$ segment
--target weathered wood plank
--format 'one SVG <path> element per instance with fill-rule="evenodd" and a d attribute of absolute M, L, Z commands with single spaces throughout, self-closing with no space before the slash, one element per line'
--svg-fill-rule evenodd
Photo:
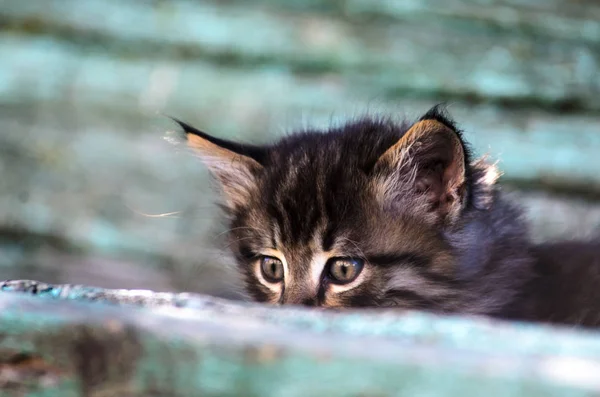
<path fill-rule="evenodd" d="M 21 103 L 41 99 L 79 105 L 120 107 L 131 111 L 164 111 L 179 116 L 198 114 L 192 121 L 215 133 L 251 136 L 263 135 L 277 124 L 289 128 L 298 122 L 298 116 L 308 114 L 314 125 L 331 124 L 331 114 L 357 116 L 366 110 L 404 114 L 413 118 L 433 103 L 415 100 L 391 101 L 378 98 L 378 88 L 360 80 L 356 81 L 351 76 L 338 78 L 300 77 L 285 72 L 220 68 L 198 62 L 170 62 L 162 66 L 147 60 L 118 60 L 101 53 L 83 54 L 58 41 L 44 39 L 40 41 L 13 38 L 0 43 L 0 58 L 8 60 L 0 65 L 0 97 L 5 101 Z M 537 110 L 509 110 L 486 106 L 470 106 L 457 101 L 451 108 L 477 150 L 499 158 L 507 178 L 523 181 L 536 179 L 558 184 L 600 189 L 589 184 L 600 185 L 600 160 L 596 154 L 600 148 L 600 118 L 586 114 L 557 115 Z M 297 120 L 285 124 L 284 118 Z M 221 93 L 227 89 L 227 99 Z M 48 46 L 54 49 L 49 54 Z"/>
<path fill-rule="evenodd" d="M 11 374 L 13 392 L 23 395 L 74 396 L 126 395 L 229 396 L 351 396 L 365 395 L 388 396 L 414 395 L 447 396 L 480 396 L 483 390 L 489 396 L 592 396 L 600 391 L 597 374 L 600 369 L 600 339 L 597 333 L 485 320 L 435 316 L 418 312 L 373 311 L 323 312 L 298 308 L 279 308 L 229 302 L 203 296 L 154 294 L 149 291 L 105 291 L 93 288 L 37 284 L 13 282 L 5 284 L 0 296 L 0 349 L 5 357 L 20 357 L 21 365 L 10 364 L 1 366 L 0 375 Z M 34 359 L 39 371 L 24 382 L 21 377 L 28 369 L 26 358 Z M 14 292 L 24 288 L 40 296 L 29 296 Z M 118 307 L 98 302 L 122 302 Z"/>
<path fill-rule="evenodd" d="M 138 288 L 145 286 L 160 290 L 185 290 L 232 296 L 235 283 L 232 261 L 217 249 L 226 246 L 217 236 L 222 232 L 206 170 L 196 159 L 179 152 L 160 138 L 171 123 L 130 113 L 113 113 L 91 105 L 75 96 L 72 103 L 59 105 L 40 102 L 0 109 L 4 132 L 0 136 L 0 169 L 7 170 L 0 179 L 0 191 L 11 193 L 0 195 L 0 218 L 2 225 L 0 265 L 5 276 L 13 278 L 35 277 L 55 282 L 95 283 L 104 287 Z M 507 155 L 514 150 L 526 157 L 502 155 L 501 168 L 508 172 L 505 179 L 514 181 L 513 170 L 526 181 L 539 180 L 537 175 L 522 176 L 533 166 L 546 171 L 561 152 L 572 158 L 574 171 L 569 174 L 570 163 L 562 163 L 565 174 L 576 178 L 587 172 L 591 174 L 597 161 L 593 141 L 580 145 L 573 140 L 554 150 L 561 139 L 560 131 L 571 133 L 568 122 L 542 114 L 550 119 L 542 124 L 515 118 L 511 122 L 542 126 L 537 132 L 520 135 L 510 129 L 495 137 L 479 133 L 471 123 L 469 137 L 481 141 L 487 136 L 489 147 L 497 149 L 493 142 L 499 142 Z M 538 192 L 516 195 L 528 209 L 536 240 L 597 235 L 600 227 L 600 204 Z M 209 130 L 223 128 L 223 135 L 240 137 L 241 133 L 255 136 L 269 132 L 269 127 L 259 120 L 262 103 L 257 102 L 257 113 L 245 114 L 233 112 L 224 124 L 212 112 L 203 112 L 197 117 L 192 117 L 193 105 L 186 106 L 190 120 Z M 476 128 L 502 131 L 502 116 L 492 109 L 464 108 L 457 113 L 460 119 L 487 123 Z M 545 125 L 556 130 L 555 141 L 548 141 L 542 132 Z M 324 113 L 315 119 L 321 126 L 330 122 Z M 524 148 L 513 147 L 514 140 L 521 140 Z M 546 157 L 531 155 L 543 149 Z M 269 101 L 264 107 L 282 108 Z M 480 153 L 486 148 L 481 142 L 476 147 Z M 154 217 L 146 215 L 173 213 L 169 216 Z"/>
<path fill-rule="evenodd" d="M 35 276 L 57 282 L 96 282 L 105 287 L 138 287 L 145 285 L 162 290 L 189 290 L 220 294 L 229 289 L 228 259 L 211 249 L 217 246 L 214 209 L 204 168 L 191 158 L 179 156 L 159 139 L 172 125 L 152 113 L 161 111 L 181 117 L 215 134 L 252 141 L 265 141 L 292 128 L 309 124 L 321 126 L 368 111 L 415 117 L 440 99 L 450 99 L 451 109 L 479 153 L 489 152 L 505 171 L 504 181 L 524 188 L 539 187 L 598 197 L 600 192 L 599 129 L 599 34 L 598 4 L 588 1 L 564 4 L 557 0 L 538 3 L 532 0 L 486 1 L 481 0 L 404 2 L 378 0 L 277 2 L 260 0 L 250 5 L 241 1 L 122 2 L 93 0 L 4 1 L 0 3 L 0 174 L 0 207 L 0 263 L 3 273 L 15 277 Z M 600 224 L 600 212 L 596 203 L 538 193 L 520 195 L 532 218 L 535 239 L 595 235 Z M 162 219 L 143 215 L 182 211 Z"/>
<path fill-rule="evenodd" d="M 600 24 L 595 16 L 600 14 L 600 7 L 589 4 L 577 7 L 565 15 L 565 8 L 555 5 L 540 6 L 497 3 L 492 6 L 476 2 L 446 2 L 436 1 L 410 6 L 387 1 L 367 2 L 349 2 L 337 9 L 343 16 L 319 12 L 330 7 L 318 2 L 308 2 L 302 13 L 292 13 L 293 6 L 259 7 L 248 8 L 247 4 L 176 1 L 163 6 L 150 2 L 123 3 L 118 1 L 87 0 L 84 6 L 75 0 L 38 0 L 29 2 L 9 1 L 0 9 L 0 15 L 8 26 L 57 36 L 72 43 L 131 56 L 206 59 L 231 65 L 271 65 L 309 73 L 335 73 L 358 74 L 369 86 L 376 87 L 387 97 L 404 97 L 406 93 L 442 97 L 476 97 L 480 100 L 504 100 L 600 110 L 600 68 Z M 388 22 L 366 18 L 356 21 L 351 17 L 374 14 L 393 16 Z"/>
<path fill-rule="evenodd" d="M 507 30 L 527 36 L 546 35 L 555 38 L 586 40 L 597 43 L 600 36 L 600 24 L 597 23 L 600 17 L 600 8 L 595 0 L 589 0 L 567 3 L 557 0 L 539 2 L 534 0 L 500 1 L 472 0 L 456 0 L 452 1 L 436 0 L 429 0 L 417 2 L 405 2 L 378 0 L 335 1 L 331 2 L 317 0 L 313 1 L 283 2 L 275 0 L 261 0 L 257 2 L 272 9 L 285 10 L 298 10 L 315 13 L 342 16 L 346 19 L 356 21 L 372 18 L 402 22 L 408 19 L 431 19 L 445 23 L 455 22 L 467 29 L 474 25 L 488 25 L 488 29 Z M 244 0 L 233 0 L 238 4 L 244 4 Z"/>

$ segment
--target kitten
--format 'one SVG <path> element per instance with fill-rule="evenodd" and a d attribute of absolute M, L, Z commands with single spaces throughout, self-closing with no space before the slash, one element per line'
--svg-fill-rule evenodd
<path fill-rule="evenodd" d="M 244 278 L 247 291 L 254 300 L 261 302 L 329 307 L 391 307 L 428 310 L 433 312 L 485 315 L 505 318 L 590 326 L 600 326 L 600 246 L 581 243 L 568 243 L 535 246 L 531 244 L 521 209 L 504 198 L 497 187 L 498 170 L 483 159 L 475 160 L 455 123 L 438 105 L 413 123 L 396 123 L 383 119 L 366 118 L 326 131 L 305 131 L 286 137 L 271 145 L 259 146 L 236 143 L 212 137 L 176 119 L 186 133 L 188 146 L 205 162 L 220 187 L 224 211 L 228 217 L 230 244 Z"/>

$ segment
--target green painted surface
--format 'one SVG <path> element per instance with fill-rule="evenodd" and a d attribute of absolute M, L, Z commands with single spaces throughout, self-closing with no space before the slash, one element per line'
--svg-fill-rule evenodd
<path fill-rule="evenodd" d="M 32 31 L 51 31 L 78 44 L 89 42 L 123 49 L 136 58 L 150 58 L 169 53 L 173 59 L 188 57 L 229 65 L 273 65 L 286 75 L 294 69 L 311 74 L 330 72 L 358 74 L 357 84 L 372 89 L 386 89 L 389 95 L 404 90 L 426 94 L 475 95 L 484 98 L 504 98 L 545 102 L 575 101 L 584 108 L 599 109 L 598 86 L 589 80 L 599 74 L 597 46 L 600 42 L 600 7 L 592 1 L 570 8 L 568 15 L 557 3 L 535 8 L 524 4 L 508 7 L 499 2 L 490 6 L 477 2 L 445 2 L 440 0 L 419 4 L 413 2 L 371 1 L 336 2 L 335 6 L 327 6 L 327 1 L 302 2 L 298 5 L 261 1 L 250 7 L 244 2 L 193 2 L 182 0 L 165 3 L 87 0 L 83 6 L 75 0 L 37 0 L 24 3 L 16 1 L 6 1 L 1 14 L 15 25 L 28 27 Z M 123 80 L 105 79 L 107 69 L 94 69 L 96 80 L 114 88 Z M 143 80 L 143 73 L 136 80 Z"/>
<path fill-rule="evenodd" d="M 600 7 L 596 1 L 374 0 L 228 1 L 0 0 L 0 278 L 27 278 L 119 288 L 146 288 L 165 291 L 194 291 L 238 298 L 231 258 L 218 252 L 220 232 L 205 169 L 161 139 L 172 125 L 160 112 L 178 116 L 214 134 L 249 141 L 268 141 L 296 127 L 328 125 L 370 111 L 414 118 L 434 103 L 446 100 L 478 154 L 491 153 L 505 173 L 504 180 L 523 190 L 514 194 L 526 206 L 536 240 L 599 235 L 600 215 Z M 456 317 L 436 317 L 422 313 L 364 312 L 335 313 L 265 307 L 186 294 L 178 295 L 57 285 L 37 288 L 36 296 L 12 292 L 14 283 L 0 291 L 0 394 L 12 396 L 363 396 L 596 396 L 600 394 L 600 339 L 596 333 Z M 168 217 L 146 216 L 174 212 Z"/>
<path fill-rule="evenodd" d="M 161 138 L 175 126 L 158 113 L 175 115 L 219 136 L 257 142 L 269 141 L 292 129 L 309 125 L 324 126 L 368 112 L 385 112 L 398 117 L 416 117 L 435 102 L 446 101 L 478 154 L 490 153 L 504 171 L 503 181 L 511 183 L 531 220 L 535 240 L 597 236 L 600 229 L 600 137 L 600 5 L 590 0 L 574 2 L 519 0 L 444 0 L 410 1 L 378 0 L 218 1 L 0 0 L 0 275 L 4 278 L 32 278 L 58 283 L 81 283 L 113 288 L 148 288 L 164 291 L 191 291 L 233 298 L 241 296 L 231 258 L 221 253 L 223 228 L 217 217 L 205 169 L 194 159 L 179 152 Z M 162 218 L 147 215 L 173 213 Z"/>
<path fill-rule="evenodd" d="M 47 286 L 47 296 L 5 291 L 0 293 L 0 349 L 7 354 L 23 353 L 39 357 L 46 365 L 45 381 L 50 385 L 43 395 L 130 396 L 241 396 L 480 396 L 593 396 L 600 392 L 600 336 L 594 333 L 522 324 L 505 323 L 473 318 L 439 317 L 417 312 L 367 311 L 337 313 L 297 308 L 279 308 L 239 303 L 198 295 L 157 295 L 147 291 L 114 291 L 74 286 Z M 29 385 L 12 385 L 33 396 L 39 376 L 29 380 Z"/>

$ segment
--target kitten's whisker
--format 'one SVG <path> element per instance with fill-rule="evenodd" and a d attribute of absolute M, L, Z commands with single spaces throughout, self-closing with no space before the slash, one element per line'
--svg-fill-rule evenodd
<path fill-rule="evenodd" d="M 232 244 L 242 241 L 250 239 L 252 239 L 255 237 L 249 236 L 245 237 L 242 237 L 229 242 L 229 243 L 223 248 L 228 249 L 230 248 Z"/>
<path fill-rule="evenodd" d="M 366 255 L 364 253 L 360 248 L 356 242 L 346 237 L 341 237 L 339 238 L 343 241 L 347 241 L 352 244 L 356 248 L 359 253 L 360 258 L 366 261 L 367 261 Z"/>
<path fill-rule="evenodd" d="M 156 218 L 170 217 L 171 218 L 181 218 L 179 217 L 175 217 L 172 215 L 180 214 L 184 211 L 177 211 L 158 214 L 150 214 L 144 213 L 133 208 L 126 204 L 124 205 L 131 211 L 137 214 L 145 217 Z"/>

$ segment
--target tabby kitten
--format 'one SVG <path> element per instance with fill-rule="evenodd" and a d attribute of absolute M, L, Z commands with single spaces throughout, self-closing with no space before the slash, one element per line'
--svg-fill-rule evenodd
<path fill-rule="evenodd" d="M 600 247 L 582 243 L 570 243 L 535 246 L 531 244 L 521 209 L 503 198 L 496 184 L 498 173 L 495 167 L 481 159 L 475 161 L 458 128 L 440 107 L 434 107 L 414 123 L 397 123 L 383 119 L 366 118 L 326 131 L 304 131 L 286 137 L 271 145 L 257 146 L 231 142 L 210 136 L 178 120 L 186 133 L 188 146 L 204 161 L 217 181 L 224 199 L 222 205 L 230 224 L 229 239 L 249 294 L 258 302 L 330 307 L 391 307 L 428 310 L 436 312 L 489 315 L 504 318 L 596 326 L 600 323 Z"/>

